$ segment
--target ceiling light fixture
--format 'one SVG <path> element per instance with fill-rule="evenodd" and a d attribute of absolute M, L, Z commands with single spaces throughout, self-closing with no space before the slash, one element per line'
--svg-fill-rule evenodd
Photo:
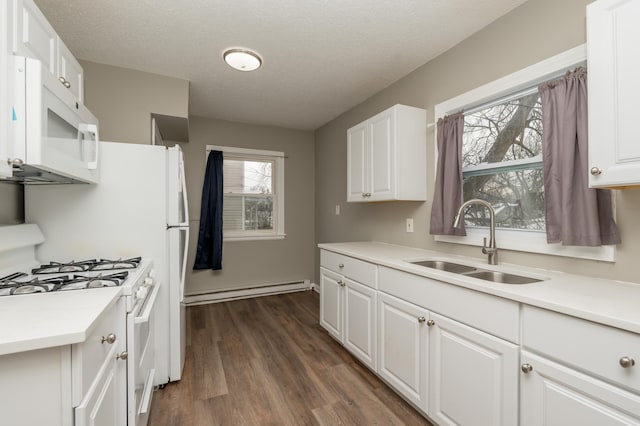
<path fill-rule="evenodd" d="M 249 49 L 243 48 L 231 48 L 224 51 L 222 56 L 225 62 L 234 69 L 241 71 L 252 71 L 258 69 L 262 63 L 262 59 L 259 54 Z"/>

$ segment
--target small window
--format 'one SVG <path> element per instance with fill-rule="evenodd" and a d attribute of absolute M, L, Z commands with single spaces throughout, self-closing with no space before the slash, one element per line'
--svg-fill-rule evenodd
<path fill-rule="evenodd" d="M 207 146 L 207 155 L 210 150 L 218 150 L 223 152 L 223 187 L 224 191 L 223 202 L 223 233 L 225 241 L 263 239 L 284 238 L 284 154 L 280 152 L 213 146 Z"/>
<path fill-rule="evenodd" d="M 478 197 L 488 202 L 494 207 L 497 227 L 544 232 L 545 226 L 544 191 L 542 169 L 542 115 L 540 97 L 536 88 L 504 100 L 465 113 L 464 120 L 462 163 L 463 167 L 463 192 L 465 201 Z M 481 206 L 471 206 L 466 210 L 465 223 L 469 226 L 488 226 L 489 220 L 488 210 Z"/>

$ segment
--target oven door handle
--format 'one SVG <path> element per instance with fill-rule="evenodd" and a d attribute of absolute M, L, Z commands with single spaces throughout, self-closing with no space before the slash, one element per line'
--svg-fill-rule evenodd
<path fill-rule="evenodd" d="M 144 310 L 141 315 L 137 315 L 134 320 L 135 325 L 148 322 L 154 306 L 155 300 L 160 289 L 160 285 L 153 285 L 151 295 L 148 296 L 146 303 L 144 307 Z"/>

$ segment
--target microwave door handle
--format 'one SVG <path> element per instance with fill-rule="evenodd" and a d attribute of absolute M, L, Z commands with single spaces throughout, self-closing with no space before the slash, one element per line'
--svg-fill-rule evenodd
<path fill-rule="evenodd" d="M 99 141 L 98 126 L 95 124 L 81 124 L 79 127 L 80 132 L 86 135 L 93 135 L 94 149 L 95 155 L 93 161 L 89 161 L 87 164 L 87 169 L 91 170 L 95 170 L 98 168 L 99 150 Z"/>

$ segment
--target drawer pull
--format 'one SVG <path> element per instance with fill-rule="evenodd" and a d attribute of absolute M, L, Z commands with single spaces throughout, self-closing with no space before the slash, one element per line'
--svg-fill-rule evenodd
<path fill-rule="evenodd" d="M 532 365 L 528 363 L 523 363 L 521 367 L 522 372 L 526 374 L 531 373 L 529 372 L 533 371 L 533 367 Z"/>
<path fill-rule="evenodd" d="M 342 280 L 339 280 L 337 281 L 338 285 L 339 285 L 343 287 L 346 285 Z"/>
<path fill-rule="evenodd" d="M 341 269 L 344 268 L 344 264 L 342 263 L 341 263 L 337 266 Z"/>
<path fill-rule="evenodd" d="M 418 322 L 420 323 L 424 323 L 426 320 L 426 318 L 421 316 L 422 317 L 418 317 Z"/>
<path fill-rule="evenodd" d="M 128 358 L 128 352 L 126 351 L 124 351 L 119 354 L 116 355 L 116 359 L 120 359 L 125 360 Z"/>
<path fill-rule="evenodd" d="M 633 358 L 625 356 L 625 357 L 620 358 L 619 363 L 622 368 L 629 368 L 634 366 L 635 365 L 635 361 Z"/>
<path fill-rule="evenodd" d="M 113 333 L 109 333 L 106 338 L 103 336 L 102 335 L 101 342 L 103 344 L 106 342 L 110 344 L 113 344 L 116 340 L 116 335 Z"/>
<path fill-rule="evenodd" d="M 429 320 L 428 322 L 427 320 L 427 324 L 430 328 L 431 327 L 435 325 L 435 321 L 433 320 Z"/>

